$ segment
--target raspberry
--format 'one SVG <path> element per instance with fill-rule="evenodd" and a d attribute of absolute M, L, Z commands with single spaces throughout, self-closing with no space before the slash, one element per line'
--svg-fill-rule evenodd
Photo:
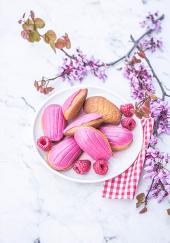
<path fill-rule="evenodd" d="M 38 138 L 37 142 L 37 146 L 43 151 L 49 151 L 51 149 L 52 145 L 52 142 L 51 141 L 48 137 L 44 136 L 40 136 L 42 137 Z"/>
<path fill-rule="evenodd" d="M 96 174 L 103 175 L 107 174 L 108 170 L 108 162 L 105 160 L 98 160 L 93 164 L 93 168 L 96 173 Z"/>
<path fill-rule="evenodd" d="M 87 173 L 90 169 L 91 165 L 91 161 L 87 160 L 78 160 L 74 163 L 73 170 L 78 174 L 83 174 Z"/>
<path fill-rule="evenodd" d="M 132 130 L 136 127 L 136 123 L 134 119 L 132 118 L 123 118 L 121 121 L 121 125 L 125 128 L 129 129 L 127 130 Z"/>
<path fill-rule="evenodd" d="M 133 104 L 124 104 L 126 105 L 121 105 L 120 108 L 120 110 L 123 115 L 127 117 L 131 117 L 134 113 L 134 108 Z"/>

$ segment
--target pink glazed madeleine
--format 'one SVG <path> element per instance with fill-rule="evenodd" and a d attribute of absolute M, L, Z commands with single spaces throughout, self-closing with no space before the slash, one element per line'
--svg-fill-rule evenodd
<path fill-rule="evenodd" d="M 112 151 L 109 143 L 107 139 L 103 133 L 96 129 L 91 127 L 81 127 L 75 132 L 74 137 L 77 143 L 80 147 L 80 148 L 94 159 L 97 160 L 101 159 L 108 160 L 112 155 Z"/>
<path fill-rule="evenodd" d="M 68 121 L 76 117 L 81 109 L 87 96 L 88 90 L 86 89 L 80 89 L 74 93 L 69 97 L 68 98 L 63 105 L 62 108 L 65 119 Z"/>
<path fill-rule="evenodd" d="M 66 123 L 63 115 L 62 108 L 60 105 L 54 104 L 50 104 L 52 105 L 47 106 L 43 112 L 42 119 L 42 126 L 44 133 L 44 135 L 48 137 L 51 141 L 59 141 L 62 139 L 63 135 L 63 133 Z"/>
<path fill-rule="evenodd" d="M 110 144 L 112 149 L 117 151 L 125 149 L 132 143 L 133 139 L 133 133 L 127 129 L 125 128 L 120 127 L 112 125 L 105 125 L 100 128 L 100 131 L 104 133 L 107 138 Z"/>
<path fill-rule="evenodd" d="M 78 158 L 81 154 L 82 152 L 80 148 L 73 137 L 69 137 L 71 138 L 66 138 L 57 144 L 58 145 L 53 146 L 52 150 L 48 153 L 48 157 L 47 161 L 50 166 L 51 167 L 56 170 L 60 171 L 69 169 L 70 168 L 71 168 L 74 163 Z"/>
<path fill-rule="evenodd" d="M 70 136 L 74 135 L 75 131 L 81 126 L 90 127 L 90 126 L 94 127 L 98 127 L 103 121 L 102 116 L 98 114 L 94 113 L 88 113 L 90 114 L 86 114 L 81 116 L 76 119 L 69 125 L 65 128 L 64 133 L 66 136 Z"/>

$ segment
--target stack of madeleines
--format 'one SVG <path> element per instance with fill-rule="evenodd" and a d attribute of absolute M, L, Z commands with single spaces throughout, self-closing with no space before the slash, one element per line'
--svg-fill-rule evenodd
<path fill-rule="evenodd" d="M 66 170 L 72 168 L 77 161 L 80 155 L 84 152 L 88 154 L 94 161 L 108 161 L 113 156 L 113 152 L 125 149 L 133 142 L 133 132 L 121 126 L 122 113 L 117 106 L 102 96 L 97 96 L 87 97 L 88 89 L 80 89 L 71 95 L 62 106 L 55 104 L 50 104 L 43 110 L 42 117 L 42 128 L 45 135 L 37 139 L 37 146 L 42 150 L 48 152 L 47 157 L 47 163 L 54 169 L 60 171 Z M 89 167 L 85 161 L 81 165 L 79 160 L 78 162 L 82 171 L 78 167 L 74 170 L 80 174 L 84 174 L 89 171 Z M 130 125 L 135 124 L 133 118 L 129 118 L 131 123 Z M 100 163 L 101 167 L 102 163 Z"/>

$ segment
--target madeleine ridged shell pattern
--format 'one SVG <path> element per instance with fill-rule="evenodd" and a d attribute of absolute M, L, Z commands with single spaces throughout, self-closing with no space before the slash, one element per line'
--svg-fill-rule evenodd
<path fill-rule="evenodd" d="M 65 135 L 69 135 L 69 136 L 74 134 L 75 131 L 81 126 L 89 126 L 87 127 L 92 126 L 93 127 L 99 126 L 102 122 L 104 120 L 100 119 L 103 117 L 101 115 L 94 113 L 88 113 L 90 114 L 85 114 L 76 119 L 70 124 L 65 128 L 64 133 Z"/>
<path fill-rule="evenodd" d="M 125 128 L 120 127 L 111 125 L 106 125 L 102 127 L 101 126 L 100 130 L 107 138 L 112 148 L 116 150 L 121 150 L 125 148 L 130 144 L 132 143 L 133 139 L 133 133 L 127 129 Z"/>
<path fill-rule="evenodd" d="M 108 141 L 104 134 L 103 134 L 98 130 L 94 128 L 90 127 L 81 127 L 75 132 L 74 137 L 76 141 L 82 150 L 92 157 L 94 160 L 103 159 L 108 160 L 112 155 L 112 151 Z"/>
<path fill-rule="evenodd" d="M 66 125 L 66 124 L 62 110 L 62 108 L 60 105 L 54 104 L 50 104 L 52 105 L 47 106 L 44 111 L 42 117 L 42 126 L 44 133 L 44 135 L 48 137 L 50 140 L 55 141 L 59 141 L 61 140 L 63 136 L 63 132 Z"/>
<path fill-rule="evenodd" d="M 82 152 L 80 148 L 73 137 L 69 137 L 71 138 L 66 138 L 53 147 L 51 151 L 48 154 L 48 163 L 53 169 L 58 170 L 64 170 L 69 169 L 78 158 L 81 154 L 81 152 Z"/>

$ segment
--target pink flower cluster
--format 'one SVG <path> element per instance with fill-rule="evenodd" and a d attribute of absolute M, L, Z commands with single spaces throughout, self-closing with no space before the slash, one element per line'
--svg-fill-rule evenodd
<path fill-rule="evenodd" d="M 142 22 L 140 22 L 140 25 L 141 27 L 146 29 L 147 30 L 155 30 L 153 31 L 157 33 L 160 32 L 162 30 L 161 23 L 161 21 L 159 19 L 160 15 L 159 12 L 154 12 L 156 13 L 148 13 L 148 14 Z"/>
<path fill-rule="evenodd" d="M 151 104 L 151 116 L 155 118 L 155 122 L 157 122 L 157 131 L 156 131 L 158 135 L 164 133 L 170 134 L 170 106 L 169 106 L 167 101 L 164 101 L 160 99 L 155 100 L 157 101 L 152 101 Z"/>
<path fill-rule="evenodd" d="M 125 77 L 130 80 L 131 92 L 132 97 L 137 100 L 142 100 L 145 96 L 146 91 L 151 92 L 155 91 L 152 83 L 152 78 L 153 78 L 149 70 L 142 64 L 141 63 L 133 65 L 127 63 L 124 68 L 123 71 Z"/>
<path fill-rule="evenodd" d="M 141 27 L 146 29 L 146 31 L 148 31 L 152 30 L 152 35 L 149 33 L 146 38 L 145 38 L 140 41 L 140 47 L 144 50 L 151 50 L 149 51 L 154 52 L 159 49 L 160 50 L 162 50 L 162 46 L 163 44 L 161 40 L 154 37 L 154 33 L 157 34 L 162 30 L 160 18 L 160 16 L 158 12 L 156 12 L 152 14 L 150 13 L 146 16 L 145 20 L 140 23 Z"/>
<path fill-rule="evenodd" d="M 64 80 L 68 80 L 72 85 L 73 81 L 81 81 L 90 73 L 94 75 L 100 79 L 104 81 L 107 77 L 106 72 L 106 66 L 100 60 L 93 58 L 95 57 L 88 58 L 80 49 L 76 49 L 76 53 L 74 54 L 73 58 L 65 57 L 63 60 L 63 64 L 58 68 L 59 73 L 63 79 Z"/>
<path fill-rule="evenodd" d="M 150 146 L 147 152 L 145 164 L 145 168 L 144 169 L 146 173 L 144 176 L 145 179 L 151 179 L 153 182 L 151 188 L 149 186 L 148 190 L 150 190 L 149 194 L 149 198 L 154 198 L 158 200 L 158 202 L 160 202 L 169 195 L 170 191 L 170 172 L 165 168 L 170 158 L 169 154 L 160 152 L 159 150 Z"/>
<path fill-rule="evenodd" d="M 163 44 L 161 40 L 157 39 L 154 38 L 154 37 L 151 37 L 143 39 L 140 43 L 140 48 L 146 51 L 146 50 L 150 50 L 152 53 L 158 50 L 158 49 L 161 50 L 162 50 L 162 48 Z"/>
<path fill-rule="evenodd" d="M 144 176 L 145 179 L 150 179 L 151 182 L 148 189 L 147 199 L 154 198 L 159 202 L 160 202 L 170 194 L 170 171 L 168 171 L 166 167 L 170 159 L 170 154 L 161 152 L 157 147 L 159 135 L 164 133 L 169 134 L 170 132 L 170 108 L 169 103 L 159 98 L 158 99 L 152 100 L 150 104 L 151 116 L 155 119 L 154 128 L 154 132 L 150 140 L 149 146 L 147 151 L 144 170 L 146 172 Z M 143 100 L 146 92 L 154 93 L 155 89 L 152 83 L 153 81 L 153 76 L 143 63 L 142 59 L 138 60 L 134 63 L 128 62 L 126 61 L 123 71 L 125 77 L 130 80 L 131 91 L 132 97 L 138 101 Z M 143 39 L 139 44 L 143 51 L 149 50 L 152 52 L 162 48 L 162 41 L 153 37 L 153 33 L 157 33 L 161 31 L 161 21 L 157 19 L 159 18 L 159 14 L 157 12 L 153 14 L 150 13 L 141 24 L 142 27 L 146 28 L 146 30 L 152 30 L 152 37 L 150 33 L 145 39 Z"/>

